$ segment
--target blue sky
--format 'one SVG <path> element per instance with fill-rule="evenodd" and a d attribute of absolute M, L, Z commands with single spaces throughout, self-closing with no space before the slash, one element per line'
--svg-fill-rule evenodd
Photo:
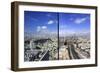
<path fill-rule="evenodd" d="M 59 23 L 59 31 L 60 35 L 66 35 L 66 33 L 73 33 L 71 34 L 75 33 L 88 32 L 90 31 L 90 14 L 86 14 L 72 13 L 59 13 L 59 14 L 55 12 L 56 13 L 52 12 L 39 12 L 29 11 L 25 11 L 24 14 L 24 29 L 25 29 L 24 31 L 26 32 L 37 33 L 41 31 L 45 31 L 46 33 L 46 31 L 52 33 L 57 33 L 58 29 L 57 31 L 58 27 L 58 21 Z M 58 19 L 58 14 L 59 16 L 59 22 Z"/>
<path fill-rule="evenodd" d="M 67 32 L 67 34 L 71 34 L 76 33 L 76 34 L 81 33 L 86 33 L 90 32 L 90 14 L 86 14 L 72 13 L 60 13 L 59 16 L 59 30 L 61 35 L 65 35 Z"/>
<path fill-rule="evenodd" d="M 58 26 L 57 19 L 57 13 L 43 12 L 37 12 L 29 11 L 25 11 L 24 14 L 24 26 L 25 32 L 28 32 L 37 33 L 41 31 L 55 32 L 57 33 Z"/>

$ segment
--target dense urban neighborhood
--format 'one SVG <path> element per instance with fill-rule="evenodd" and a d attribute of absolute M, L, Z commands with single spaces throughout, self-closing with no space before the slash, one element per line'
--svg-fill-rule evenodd
<path fill-rule="evenodd" d="M 26 61 L 36 61 L 51 60 L 59 60 L 57 59 L 61 60 L 65 60 L 76 59 L 83 59 L 90 58 L 90 39 L 88 37 L 84 37 L 80 36 L 81 37 L 75 36 L 69 36 L 67 37 L 59 37 L 59 41 L 58 42 L 58 38 L 48 38 L 32 39 L 26 40 L 24 41 L 25 45 L 24 44 L 25 48 L 24 46 L 25 51 L 24 54 L 25 52 L 24 59 Z"/>

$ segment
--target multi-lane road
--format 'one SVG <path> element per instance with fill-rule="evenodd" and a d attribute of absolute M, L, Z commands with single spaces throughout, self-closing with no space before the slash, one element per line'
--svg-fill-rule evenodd
<path fill-rule="evenodd" d="M 72 44 L 68 44 L 68 46 L 67 51 L 68 49 L 70 59 L 82 59 L 87 58 L 89 54 L 81 50 L 79 49 L 81 48 L 76 49 L 78 48 L 75 48 L 74 44 L 70 43 Z"/>
<path fill-rule="evenodd" d="M 78 54 L 75 50 L 75 48 L 73 44 L 69 44 L 67 49 L 68 49 L 70 59 L 80 59 L 80 58 Z"/>

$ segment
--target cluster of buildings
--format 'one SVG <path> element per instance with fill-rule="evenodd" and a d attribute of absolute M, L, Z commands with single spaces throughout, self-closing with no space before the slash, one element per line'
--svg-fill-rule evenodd
<path fill-rule="evenodd" d="M 46 60 L 53 60 L 57 59 L 53 56 L 57 53 L 58 44 L 57 43 L 57 39 L 56 38 L 54 39 L 46 38 L 48 39 L 40 39 L 34 40 L 35 39 L 27 40 L 24 42 L 24 50 L 25 48 L 24 55 L 24 61 L 33 61 Z"/>
<path fill-rule="evenodd" d="M 36 61 L 51 60 L 59 60 L 57 59 L 62 60 L 77 59 L 85 59 L 90 58 L 90 48 L 91 42 L 90 44 L 90 39 L 85 38 L 81 37 L 77 37 L 71 36 L 73 37 L 59 37 L 59 41 L 58 43 L 58 38 L 47 38 L 33 39 L 29 39 L 24 41 L 24 60 L 25 62 L 30 61 Z"/>

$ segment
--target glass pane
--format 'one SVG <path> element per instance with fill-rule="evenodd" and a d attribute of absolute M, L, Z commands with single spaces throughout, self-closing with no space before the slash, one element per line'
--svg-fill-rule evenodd
<path fill-rule="evenodd" d="M 60 13 L 59 16 L 59 59 L 63 60 L 76 59 L 85 59 L 90 58 L 90 14 L 86 14 L 72 13 Z"/>
<path fill-rule="evenodd" d="M 57 21 L 58 17 L 57 13 L 49 12 L 45 12 L 29 11 L 24 11 L 24 60 L 25 62 L 34 61 L 42 61 L 53 60 L 57 60 L 58 58 L 58 19 Z"/>

